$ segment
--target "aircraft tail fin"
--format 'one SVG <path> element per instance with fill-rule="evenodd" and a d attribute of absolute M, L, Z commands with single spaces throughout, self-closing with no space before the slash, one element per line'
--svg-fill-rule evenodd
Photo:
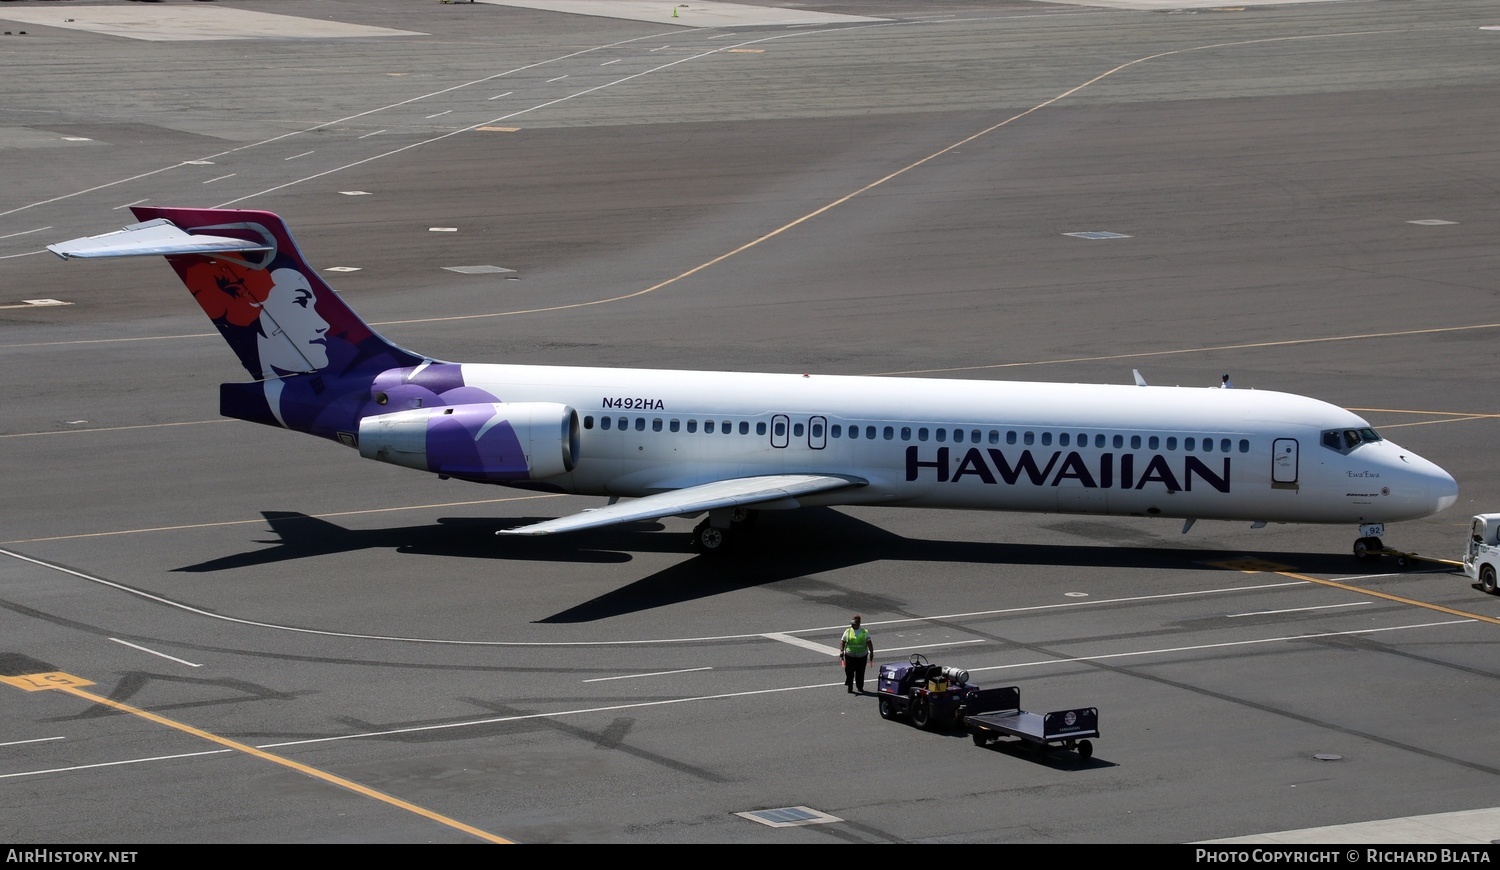
<path fill-rule="evenodd" d="M 370 328 L 307 264 L 279 215 L 257 210 L 166 208 L 142 206 L 131 209 L 140 222 L 115 232 L 63 242 L 47 248 L 65 259 L 164 255 L 253 378 L 260 380 L 323 371 L 336 376 L 378 358 L 382 367 L 416 365 L 425 359 L 390 342 Z"/>

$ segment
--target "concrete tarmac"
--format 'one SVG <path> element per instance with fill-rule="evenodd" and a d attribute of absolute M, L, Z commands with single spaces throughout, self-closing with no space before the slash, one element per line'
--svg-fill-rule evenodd
<path fill-rule="evenodd" d="M 1148 9 L 1022 1 L 789 3 L 771 13 L 840 15 L 836 20 L 685 26 L 505 4 L 277 2 L 0 4 L 0 430 L 6 497 L 0 512 L 0 839 L 37 844 L 526 842 L 533 843 L 1487 843 L 1500 837 L 1494 740 L 1500 603 L 1454 572 L 1471 513 L 1500 509 L 1497 406 L 1487 387 L 1497 327 L 1500 1 L 1345 2 Z M 366 319 L 399 344 L 449 360 L 1097 382 L 1214 385 L 1302 392 L 1359 411 L 1387 437 L 1445 466 L 1461 484 L 1457 507 L 1387 530 L 1387 545 L 1418 556 L 1411 568 L 1352 558 L 1356 529 L 1115 518 L 870 509 L 769 513 L 732 560 L 694 558 L 684 518 L 533 540 L 497 539 L 493 531 L 601 502 L 479 487 L 363 460 L 340 446 L 217 417 L 217 385 L 246 375 L 160 259 L 63 263 L 44 244 L 119 228 L 143 204 L 264 208 L 284 215 L 307 257 Z M 873 630 L 879 663 L 921 653 L 990 685 L 1019 685 L 1028 710 L 1098 706 L 1101 734 L 1088 761 L 881 720 L 873 698 L 843 692 L 836 639 L 853 611 Z"/>

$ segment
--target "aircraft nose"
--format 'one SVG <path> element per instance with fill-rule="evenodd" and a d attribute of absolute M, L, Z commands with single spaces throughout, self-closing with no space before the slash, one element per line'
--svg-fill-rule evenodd
<path fill-rule="evenodd" d="M 1424 515 L 1430 515 L 1446 509 L 1456 503 L 1458 495 L 1458 487 L 1456 481 L 1446 470 L 1418 455 L 1403 450 L 1398 457 L 1410 474 L 1414 474 L 1417 479 L 1417 491 L 1422 494 L 1421 505 Z"/>

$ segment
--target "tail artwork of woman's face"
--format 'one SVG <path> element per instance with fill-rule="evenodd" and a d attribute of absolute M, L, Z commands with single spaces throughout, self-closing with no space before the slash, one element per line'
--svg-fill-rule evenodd
<path fill-rule="evenodd" d="M 321 369 L 328 365 L 327 336 L 329 325 L 315 309 L 316 298 L 307 278 L 295 269 L 283 268 L 267 271 L 224 260 L 205 260 L 188 267 L 183 277 L 192 294 L 250 369 L 263 378 Z"/>

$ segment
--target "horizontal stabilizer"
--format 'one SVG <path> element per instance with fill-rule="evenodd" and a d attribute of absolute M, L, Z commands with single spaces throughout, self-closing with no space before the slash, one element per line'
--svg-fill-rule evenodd
<path fill-rule="evenodd" d="M 47 246 L 48 250 L 65 259 L 76 258 L 96 258 L 162 255 L 197 254 L 209 255 L 222 252 L 269 251 L 274 249 L 265 243 L 223 236 L 189 234 L 166 219 L 159 219 L 133 224 L 114 232 L 75 239 Z"/>
<path fill-rule="evenodd" d="M 543 522 L 497 532 L 502 535 L 541 535 L 592 528 L 677 515 L 694 514 L 721 508 L 755 506 L 840 489 L 865 485 L 866 481 L 856 477 L 804 474 L 788 474 L 723 480 L 651 495 Z"/>

